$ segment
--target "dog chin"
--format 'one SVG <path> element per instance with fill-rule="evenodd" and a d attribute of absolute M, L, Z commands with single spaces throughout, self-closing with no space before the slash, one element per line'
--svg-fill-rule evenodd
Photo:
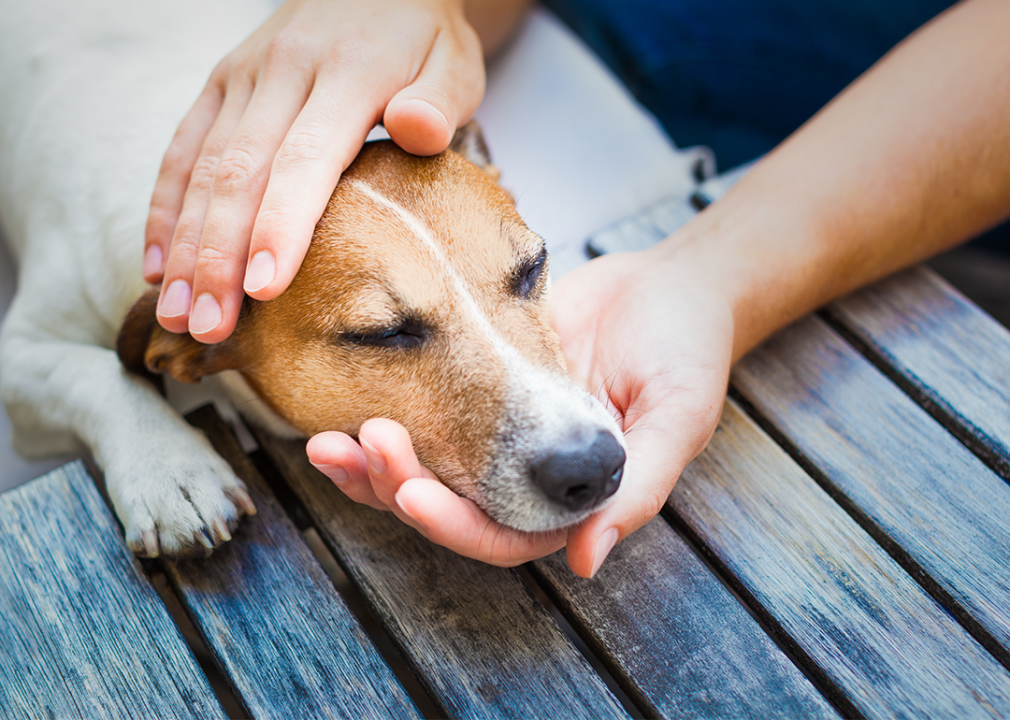
<path fill-rule="evenodd" d="M 525 471 L 518 472 L 501 467 L 503 463 L 498 462 L 478 486 L 475 496 L 469 497 L 493 519 L 500 524 L 520 531 L 532 533 L 548 533 L 576 525 L 605 507 L 612 501 L 613 496 L 601 500 L 593 506 L 575 511 L 566 508 L 552 501 L 530 483 Z"/>
<path fill-rule="evenodd" d="M 603 509 L 613 501 L 613 495 L 593 507 L 575 512 L 559 507 L 545 499 L 535 498 L 518 499 L 511 503 L 501 505 L 475 500 L 491 518 L 500 524 L 526 533 L 550 533 L 575 526 Z"/>

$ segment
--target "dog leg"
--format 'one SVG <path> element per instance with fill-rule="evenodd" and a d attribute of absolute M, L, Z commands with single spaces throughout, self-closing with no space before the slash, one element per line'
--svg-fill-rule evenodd
<path fill-rule="evenodd" d="M 92 450 L 105 475 L 106 487 L 125 530 L 127 543 L 136 554 L 181 556 L 204 554 L 229 538 L 241 514 L 256 512 L 244 486 L 200 432 L 187 425 L 148 382 L 126 374 L 113 351 L 95 346 L 48 338 L 30 337 L 18 332 L 19 317 L 10 318 L 0 341 L 0 365 L 3 369 L 2 396 L 14 424 L 19 430 L 16 440 L 20 452 L 33 453 L 67 449 L 70 438 L 75 437 Z"/>
<path fill-rule="evenodd" d="M 141 274 L 145 217 L 159 163 L 176 127 L 216 63 L 270 14 L 269 1 L 223 0 L 219 2 L 136 3 L 125 0 L 11 2 L 0 19 L 0 153 L 0 213 L 20 266 L 18 292 L 0 334 L 0 391 L 16 430 L 17 449 L 36 455 L 88 446 L 103 470 L 106 484 L 132 549 L 142 555 L 203 553 L 228 538 L 241 513 L 255 511 L 241 482 L 200 433 L 189 427 L 146 381 L 125 374 L 112 348 L 123 315 L 145 288 Z"/>

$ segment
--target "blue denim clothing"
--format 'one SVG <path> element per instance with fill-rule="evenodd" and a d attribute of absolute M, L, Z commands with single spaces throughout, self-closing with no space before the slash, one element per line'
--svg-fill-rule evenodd
<path fill-rule="evenodd" d="M 950 0 L 545 0 L 547 5 L 588 43 L 660 122 L 678 146 L 707 145 L 714 151 L 720 172 L 753 159 L 772 149 L 906 36 L 951 5 Z M 1010 253 L 1010 222 L 977 241 L 982 245 Z"/>

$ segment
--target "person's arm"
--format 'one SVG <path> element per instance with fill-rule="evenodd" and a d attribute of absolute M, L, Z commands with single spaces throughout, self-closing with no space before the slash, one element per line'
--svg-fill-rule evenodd
<path fill-rule="evenodd" d="M 157 319 L 169 332 L 189 332 L 201 342 L 219 342 L 232 333 L 245 291 L 255 299 L 270 300 L 286 289 L 301 264 L 315 226 L 343 170 L 352 162 L 375 123 L 383 122 L 392 139 L 409 152 L 425 155 L 445 150 L 456 128 L 470 118 L 482 98 L 485 80 L 481 45 L 499 48 L 517 24 L 529 0 L 469 0 L 464 18 L 464 0 L 376 0 L 361 3 L 326 0 L 288 0 L 267 22 L 218 65 L 166 152 L 153 195 L 146 232 L 144 279 L 162 283 Z"/>
<path fill-rule="evenodd" d="M 964 241 L 1010 216 L 1010 4 L 1000 0 L 966 0 L 938 17 L 905 40 L 762 161 L 724 197 L 655 252 L 666 261 L 702 267 L 732 300 L 734 309 L 734 360 L 780 327 L 839 296 Z"/>
<path fill-rule="evenodd" d="M 966 0 L 913 34 L 760 163 L 723 198 L 652 250 L 599 257 L 565 277 L 554 288 L 554 321 L 572 374 L 590 389 L 605 389 L 609 406 L 618 408 L 629 449 L 622 486 L 607 507 L 567 533 L 567 555 L 574 572 L 591 577 L 615 543 L 654 518 L 686 465 L 704 449 L 718 424 L 732 362 L 779 328 L 836 297 L 962 241 L 1010 215 L 1010 4 L 1003 0 Z M 437 543 L 492 564 L 513 565 L 555 550 L 565 538 L 529 536 L 498 526 L 470 502 L 453 495 L 418 466 L 405 431 L 389 421 L 373 421 L 362 428 L 365 451 L 347 438 L 325 433 L 312 439 L 308 453 L 316 464 L 346 467 L 342 488 L 351 498 L 389 509 Z"/>

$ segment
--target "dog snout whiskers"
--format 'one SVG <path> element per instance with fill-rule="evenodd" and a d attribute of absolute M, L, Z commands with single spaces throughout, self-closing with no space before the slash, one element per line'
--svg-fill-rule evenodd
<path fill-rule="evenodd" d="M 532 464 L 531 471 L 534 484 L 542 490 L 550 500 L 572 511 L 590 509 L 615 493 L 619 487 L 626 457 L 624 448 L 611 432 L 602 430 L 592 435 L 580 435 L 569 438 Z"/>

